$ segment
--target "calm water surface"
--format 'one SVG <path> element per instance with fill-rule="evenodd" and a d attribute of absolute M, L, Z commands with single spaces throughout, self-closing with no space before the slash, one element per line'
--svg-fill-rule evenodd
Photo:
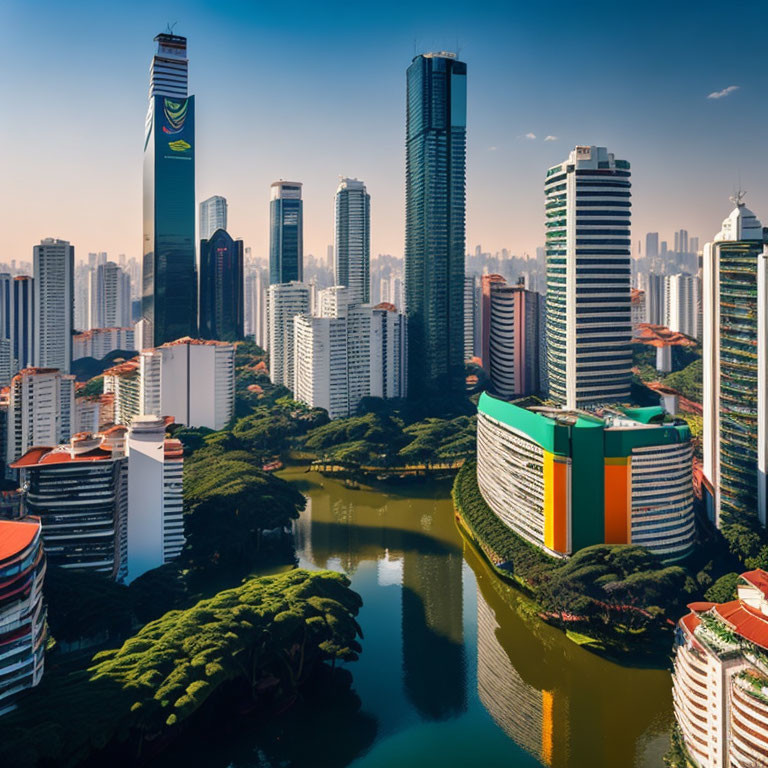
<path fill-rule="evenodd" d="M 323 694 L 268 724 L 200 734 L 161 759 L 162 768 L 411 768 L 527 768 L 541 765 L 574 768 L 661 768 L 672 721 L 670 677 L 666 670 L 623 668 L 585 651 L 531 615 L 530 605 L 518 592 L 500 582 L 456 529 L 448 484 L 409 486 L 384 492 L 346 489 L 342 484 L 297 468 L 280 473 L 308 496 L 307 507 L 296 524 L 296 548 L 302 567 L 344 570 L 365 602 L 358 618 L 365 635 L 360 660 L 349 665 L 356 697 Z"/>
<path fill-rule="evenodd" d="M 302 566 L 344 570 L 365 602 L 358 619 L 365 634 L 361 659 L 350 666 L 363 712 L 376 720 L 375 738 L 365 753 L 347 764 L 361 768 L 384 766 L 566 766 L 592 768 L 631 766 L 661 766 L 673 717 L 669 673 L 664 670 L 625 668 L 602 659 L 569 642 L 563 634 L 532 617 L 524 597 L 498 580 L 456 528 L 448 486 L 408 486 L 385 493 L 350 489 L 333 480 L 294 468 L 281 473 L 308 495 L 308 506 L 296 526 L 297 551 Z"/>

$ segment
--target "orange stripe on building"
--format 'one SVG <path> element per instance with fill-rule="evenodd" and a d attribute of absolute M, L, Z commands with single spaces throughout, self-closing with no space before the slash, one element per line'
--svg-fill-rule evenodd
<path fill-rule="evenodd" d="M 546 766 L 551 766 L 553 758 L 553 735 L 554 731 L 553 718 L 553 706 L 554 702 L 552 692 L 544 690 L 541 692 L 542 698 L 541 759 Z"/>
<path fill-rule="evenodd" d="M 544 451 L 544 542 L 546 547 L 558 553 L 568 554 L 568 464 L 566 460 Z"/>
<path fill-rule="evenodd" d="M 619 457 L 613 458 L 605 457 L 604 485 L 605 499 L 604 505 L 605 535 L 605 544 L 629 544 L 631 539 L 630 521 L 631 499 L 630 474 L 630 461 L 628 457 Z"/>

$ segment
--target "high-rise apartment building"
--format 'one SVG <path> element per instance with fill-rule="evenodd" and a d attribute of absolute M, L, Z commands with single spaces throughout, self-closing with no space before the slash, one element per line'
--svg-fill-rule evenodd
<path fill-rule="evenodd" d="M 90 273 L 89 298 L 89 313 L 87 329 L 122 328 L 127 328 L 131 326 L 131 296 L 130 279 L 127 273 L 114 262 L 109 261 L 99 265 Z"/>
<path fill-rule="evenodd" d="M 147 571 L 169 562 L 178 556 L 185 543 L 183 513 L 183 448 L 179 440 L 165 438 L 165 422 L 163 418 L 152 416 L 141 416 L 133 419 L 127 438 L 127 450 L 129 455 L 127 548 L 128 556 L 127 581 L 130 582 Z"/>
<path fill-rule="evenodd" d="M 231 341 L 241 340 L 244 336 L 244 273 L 243 240 L 235 240 L 223 229 L 218 229 L 207 239 L 202 239 L 200 247 L 199 305 L 199 330 L 201 338 Z"/>
<path fill-rule="evenodd" d="M 34 366 L 44 368 L 56 368 L 65 373 L 69 372 L 72 358 L 72 344 L 74 309 L 74 247 L 66 241 L 47 238 L 34 247 L 33 265 L 34 277 L 33 291 L 34 331 L 35 335 L 34 350 Z"/>
<path fill-rule="evenodd" d="M 487 360 L 483 361 L 490 378 L 492 391 L 500 397 L 509 399 L 536 393 L 539 388 L 539 350 L 540 294 L 527 290 L 522 282 L 515 285 L 508 285 L 502 280 L 488 280 L 489 293 L 488 300 L 489 315 L 488 323 L 483 326 L 482 348 L 487 351 Z"/>
<path fill-rule="evenodd" d="M 115 328 L 98 328 L 78 334 L 73 337 L 73 360 L 88 357 L 100 360 L 115 350 L 124 350 L 128 351 L 136 349 L 134 339 L 134 329 L 117 327 Z"/>
<path fill-rule="evenodd" d="M 270 284 L 268 292 L 268 344 L 270 355 L 270 376 L 272 383 L 282 385 L 292 389 L 294 385 L 294 316 L 310 314 L 310 294 L 308 285 L 295 281 L 290 283 Z"/>
<path fill-rule="evenodd" d="M 768 287 L 765 282 L 768 278 L 762 266 L 764 262 L 765 235 L 761 223 L 737 195 L 735 207 L 712 242 L 705 245 L 703 271 L 703 446 L 705 502 L 710 519 L 719 527 L 725 517 L 735 521 L 743 517 L 756 517 L 766 525 L 766 421 L 765 410 L 768 397 L 768 359 L 766 334 Z"/>
<path fill-rule="evenodd" d="M 23 507 L 26 514 L 37 516 L 41 520 L 44 545 L 49 564 L 63 568 L 102 573 L 113 579 L 122 581 L 126 575 L 127 529 L 127 493 L 128 461 L 125 449 L 126 426 L 115 426 L 101 434 L 77 434 L 68 443 L 58 446 L 34 446 L 11 466 L 20 471 L 24 497 Z"/>
<path fill-rule="evenodd" d="M 171 34 L 160 34 L 154 38 L 157 46 L 150 70 L 149 104 L 144 145 L 143 242 L 143 270 L 142 315 L 145 322 L 144 343 L 149 346 L 156 346 L 181 337 L 197 335 L 197 297 L 195 227 L 195 164 L 194 97 L 188 96 L 187 38 Z"/>
<path fill-rule="evenodd" d="M 18 521 L 0 520 L 0 715 L 15 709 L 15 700 L 21 692 L 38 684 L 43 676 L 47 633 L 45 609 L 43 603 L 43 585 L 46 567 L 39 520 L 27 519 Z"/>
<path fill-rule="evenodd" d="M 475 349 L 476 327 L 479 316 L 477 304 L 477 279 L 476 275 L 466 275 L 464 283 L 464 356 L 465 360 L 470 360 L 475 354 Z"/>
<path fill-rule="evenodd" d="M 363 182 L 356 179 L 342 178 L 336 193 L 335 206 L 335 283 L 349 288 L 353 301 L 357 303 L 368 303 L 370 299 L 370 197 Z"/>
<path fill-rule="evenodd" d="M 200 203 L 199 208 L 199 240 L 205 240 L 210 239 L 217 229 L 227 230 L 228 222 L 228 206 L 226 198 L 219 196 L 213 196 Z"/>
<path fill-rule="evenodd" d="M 416 56 L 407 71 L 406 186 L 405 287 L 409 338 L 408 389 L 411 396 L 464 388 L 464 290 L 466 159 L 466 84 L 467 66 L 452 53 L 440 52 Z"/>
<path fill-rule="evenodd" d="M 632 334 L 630 292 L 630 164 L 617 158 L 604 147 L 577 146 L 564 162 L 548 170 L 545 183 L 547 242 L 547 352 L 549 395 L 557 402 L 573 408 L 629 399 L 632 359 L 631 344 Z"/>
<path fill-rule="evenodd" d="M 34 446 L 55 446 L 70 440 L 75 415 L 74 376 L 64 374 L 56 369 L 26 368 L 15 375 L 11 381 L 7 422 L 7 463 L 11 464 Z"/>
<path fill-rule="evenodd" d="M 645 250 L 645 256 L 647 259 L 654 260 L 658 258 L 659 254 L 659 236 L 658 232 L 646 233 Z"/>
<path fill-rule="evenodd" d="M 269 279 L 270 285 L 293 282 L 301 282 L 303 278 L 303 215 L 302 184 L 298 182 L 290 182 L 281 180 L 271 184 L 270 217 L 270 246 Z"/>
<path fill-rule="evenodd" d="M 701 299 L 701 282 L 697 276 L 686 274 L 665 275 L 665 300 L 666 304 L 665 319 L 665 324 L 670 330 L 681 333 L 696 339 L 701 337 L 700 329 Z"/>
<path fill-rule="evenodd" d="M 635 332 L 640 324 L 647 322 L 646 295 L 644 290 L 640 290 L 636 288 L 631 288 L 631 314 L 633 332 Z"/>
<path fill-rule="evenodd" d="M 407 396 L 407 375 L 408 341 L 406 316 L 391 303 L 380 303 L 372 308 L 370 324 L 370 395 L 374 397 L 389 398 L 403 398 Z"/>
<path fill-rule="evenodd" d="M 266 271 L 254 263 L 246 263 L 245 270 L 244 293 L 244 331 L 246 336 L 252 336 L 257 344 L 264 350 L 268 350 L 267 315 L 267 299 L 268 275 Z"/>
<path fill-rule="evenodd" d="M 676 253 L 688 253 L 689 245 L 688 231 L 683 229 L 682 229 L 674 233 L 674 249 Z"/>

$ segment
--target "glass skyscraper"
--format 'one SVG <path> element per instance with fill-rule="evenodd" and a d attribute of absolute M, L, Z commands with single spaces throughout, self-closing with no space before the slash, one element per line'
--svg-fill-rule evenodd
<path fill-rule="evenodd" d="M 271 184 L 270 219 L 270 284 L 279 284 L 303 280 L 303 203 L 301 198 L 302 184 L 298 182 L 290 182 L 281 180 Z"/>
<path fill-rule="evenodd" d="M 143 200 L 143 271 L 142 316 L 145 323 L 144 345 L 153 347 L 179 338 L 197 335 L 197 286 L 195 260 L 195 178 L 194 97 L 187 96 L 187 77 L 186 38 L 170 34 L 159 34 L 155 39 L 157 50 L 150 69 L 149 105 L 144 149 Z"/>
<path fill-rule="evenodd" d="M 337 285 L 342 285 L 349 288 L 353 303 L 368 303 L 370 299 L 370 197 L 363 182 L 356 179 L 343 178 L 340 183 L 336 195 L 335 279 Z"/>
<path fill-rule="evenodd" d="M 242 340 L 244 329 L 244 283 L 243 240 L 235 240 L 223 229 L 217 229 L 209 239 L 202 239 L 200 247 L 200 265 L 199 328 L 201 338 L 229 341 Z"/>
<path fill-rule="evenodd" d="M 607 402 L 628 400 L 630 393 L 632 354 L 630 231 L 631 187 L 629 162 L 617 159 L 603 147 L 577 145 L 564 162 L 547 170 L 545 185 L 547 280 L 546 309 L 547 361 L 549 397 L 571 409 Z"/>
<path fill-rule="evenodd" d="M 416 56 L 407 71 L 406 184 L 406 218 L 405 273 L 409 344 L 409 394 L 418 397 L 432 392 L 463 388 L 464 367 L 464 314 L 463 309 L 465 242 L 466 148 L 466 65 L 452 53 L 439 52 Z"/>

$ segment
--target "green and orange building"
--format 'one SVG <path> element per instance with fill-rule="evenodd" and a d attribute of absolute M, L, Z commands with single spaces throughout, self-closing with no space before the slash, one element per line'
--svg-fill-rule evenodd
<path fill-rule="evenodd" d="M 512 531 L 554 556 L 566 556 L 593 544 L 634 544 L 646 547 L 669 562 L 688 556 L 694 544 L 694 530 L 691 435 L 686 423 L 668 418 L 660 407 L 627 409 L 614 407 L 590 411 L 542 406 L 526 407 L 482 394 L 478 406 L 477 483 L 489 507 Z"/>

